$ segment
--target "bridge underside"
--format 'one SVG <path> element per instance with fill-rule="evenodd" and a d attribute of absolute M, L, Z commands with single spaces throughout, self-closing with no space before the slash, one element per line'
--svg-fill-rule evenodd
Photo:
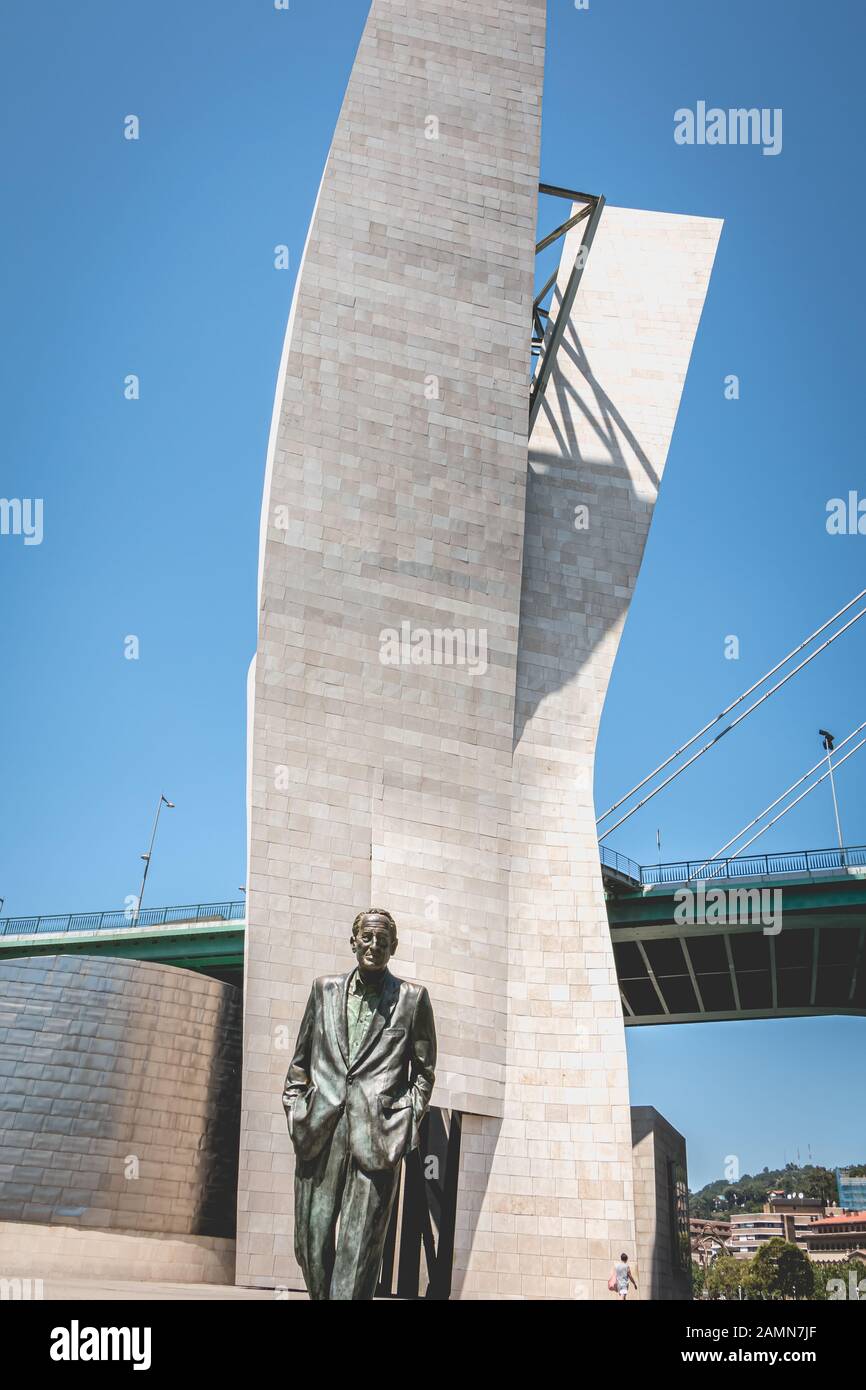
<path fill-rule="evenodd" d="M 814 1015 L 866 1014 L 866 969 L 863 962 L 866 939 L 866 879 L 844 877 L 821 882 L 713 882 L 708 888 L 752 890 L 747 921 L 745 911 L 738 911 L 739 921 L 727 908 L 728 921 L 713 922 L 713 909 L 689 914 L 710 920 L 682 921 L 687 904 L 672 889 L 620 895 L 609 899 L 608 909 L 626 1026 Z M 765 916 L 756 920 L 757 891 L 764 890 Z"/>

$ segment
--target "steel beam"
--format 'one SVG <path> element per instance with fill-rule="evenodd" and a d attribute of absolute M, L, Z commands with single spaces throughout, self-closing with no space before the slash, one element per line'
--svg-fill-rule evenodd
<path fill-rule="evenodd" d="M 536 254 L 539 254 L 554 242 L 591 214 L 594 200 L 592 201 L 553 231 L 536 244 Z"/>
<path fill-rule="evenodd" d="M 709 1011 L 705 1014 L 689 1013 L 646 1015 L 634 1015 L 624 1019 L 625 1026 L 652 1026 L 666 1024 L 722 1022 L 776 1018 L 848 1016 L 863 1016 L 863 1009 L 802 1006 L 774 1010 L 767 1009 Z"/>
<path fill-rule="evenodd" d="M 859 970 L 863 961 L 864 951 L 864 943 L 866 943 L 866 927 L 861 927 L 852 975 L 852 979 L 849 994 L 849 1002 L 853 1001 L 856 988 Z"/>
<path fill-rule="evenodd" d="M 820 928 L 816 925 L 813 931 L 812 956 L 810 994 L 810 1005 L 814 1006 L 816 998 L 817 986 L 818 966 L 820 943 Z"/>
<path fill-rule="evenodd" d="M 729 969 L 729 975 L 732 987 L 735 1006 L 736 1011 L 739 1013 L 741 1008 L 738 986 L 729 935 L 726 931 L 723 936 L 724 943 Z"/>
<path fill-rule="evenodd" d="M 653 987 L 665 1014 L 669 1014 L 670 1011 L 657 979 L 642 943 L 639 941 L 637 945 L 646 969 L 648 977 Z"/>
<path fill-rule="evenodd" d="M 702 996 L 696 975 L 693 966 L 685 938 L 680 938 L 680 944 L 691 982 L 699 1007 L 701 1014 L 706 1012 Z"/>
<path fill-rule="evenodd" d="M 530 436 L 566 329 L 585 265 L 599 222 L 605 201 L 603 196 L 599 196 L 594 202 L 571 272 L 536 373 L 530 385 L 530 399 L 529 432 Z M 566 192 L 547 185 L 542 185 L 540 190 L 567 196 Z"/>

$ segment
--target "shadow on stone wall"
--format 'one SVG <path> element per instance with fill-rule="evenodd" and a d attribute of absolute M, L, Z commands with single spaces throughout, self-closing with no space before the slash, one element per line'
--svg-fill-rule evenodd
<path fill-rule="evenodd" d="M 588 664 L 602 641 L 615 629 L 620 630 L 630 604 L 649 529 L 652 503 L 638 496 L 631 478 L 635 460 L 641 466 L 655 497 L 661 479 L 628 422 L 596 378 L 573 321 L 567 327 L 530 442 L 523 572 L 513 746 L 516 750 L 543 700 L 568 687 Z M 573 506 L 607 489 L 603 504 L 594 503 L 590 531 L 575 530 Z M 585 578 L 580 568 L 592 554 L 593 537 L 602 531 L 607 541 L 603 554 L 593 556 L 603 565 L 603 579 Z M 540 582 L 546 569 L 557 568 L 558 584 Z M 605 676 L 610 676 L 616 648 L 609 650 Z M 581 390 L 570 378 L 575 368 L 581 376 Z M 601 704 L 588 712 L 600 720 Z M 612 573 L 617 581 L 614 587 L 606 577 Z"/>

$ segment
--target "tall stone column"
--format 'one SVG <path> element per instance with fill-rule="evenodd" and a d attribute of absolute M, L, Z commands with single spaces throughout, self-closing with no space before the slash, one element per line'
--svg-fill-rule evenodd
<path fill-rule="evenodd" d="M 433 998 L 441 1043 L 435 1103 L 477 1115 L 501 1116 L 505 1081 L 511 773 L 526 478 L 527 354 L 533 275 L 546 0 L 373 0 L 331 149 L 297 284 L 277 392 L 263 500 L 258 649 L 250 684 L 248 928 L 245 967 L 245 1036 L 237 1276 L 240 1283 L 300 1285 L 292 1253 L 292 1158 L 279 1096 L 289 1053 L 312 978 L 350 968 L 349 929 L 357 910 L 372 904 L 390 908 L 401 927 L 395 971 L 425 982 Z"/>
<path fill-rule="evenodd" d="M 301 1286 L 292 1253 L 292 1157 L 279 1093 L 311 979 L 350 968 L 349 926 L 361 907 L 388 907 L 401 928 L 395 970 L 430 987 L 441 1045 L 434 1103 L 465 1114 L 453 1293 L 465 1297 L 603 1297 L 610 1258 L 634 1238 L 625 1041 L 597 852 L 592 793 L 593 758 L 602 703 L 644 545 L 718 235 L 718 223 L 605 208 L 527 457 L 528 352 L 533 281 L 545 0 L 373 0 L 320 189 L 291 312 L 276 397 L 262 511 L 258 650 L 250 675 L 248 920 L 237 1281 Z M 563 278 L 577 250 L 577 232 L 565 243 Z"/>
<path fill-rule="evenodd" d="M 506 1080 L 503 1120 L 473 1119 L 465 1124 L 455 1282 L 464 1297 L 604 1298 L 612 1259 L 635 1250 L 628 1080 L 623 1021 L 599 862 L 592 786 L 596 737 L 614 657 L 638 573 L 722 224 L 714 220 L 605 207 L 530 442 L 516 694 L 512 798 Z M 579 228 L 566 239 L 556 294 L 561 296 L 579 246 Z"/>

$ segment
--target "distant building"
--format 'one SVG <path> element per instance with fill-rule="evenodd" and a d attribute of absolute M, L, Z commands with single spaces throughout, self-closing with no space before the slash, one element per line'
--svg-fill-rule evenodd
<path fill-rule="evenodd" d="M 732 1213 L 730 1219 L 731 1226 L 730 1249 L 734 1256 L 745 1259 L 752 1257 L 762 1245 L 772 1238 L 781 1238 L 807 1251 L 806 1231 L 817 1221 L 824 1217 L 827 1209 L 821 1199 L 774 1191 L 770 1193 L 760 1213 Z"/>
<path fill-rule="evenodd" d="M 858 1213 L 866 1209 L 866 1176 L 852 1177 L 844 1170 L 836 1169 L 835 1174 L 838 1197 L 838 1204 L 842 1211 Z"/>
<path fill-rule="evenodd" d="M 812 1222 L 804 1236 L 809 1257 L 818 1262 L 838 1261 L 847 1257 L 856 1256 L 866 1261 L 866 1210 L 854 1213 L 834 1215 Z"/>
<path fill-rule="evenodd" d="M 641 1298 L 656 1300 L 690 1300 L 692 1296 L 692 1270 L 685 1138 L 657 1111 L 648 1105 L 631 1107 L 636 1235 L 635 1265 Z"/>
<path fill-rule="evenodd" d="M 825 1206 L 820 1199 L 774 1191 L 769 1193 L 761 1213 L 733 1213 L 730 1218 L 729 1250 L 736 1258 L 749 1259 L 771 1238 L 780 1238 L 795 1245 L 816 1262 L 831 1262 L 854 1256 L 866 1260 L 866 1202 L 862 1210 L 843 1212 L 835 1205 Z"/>

